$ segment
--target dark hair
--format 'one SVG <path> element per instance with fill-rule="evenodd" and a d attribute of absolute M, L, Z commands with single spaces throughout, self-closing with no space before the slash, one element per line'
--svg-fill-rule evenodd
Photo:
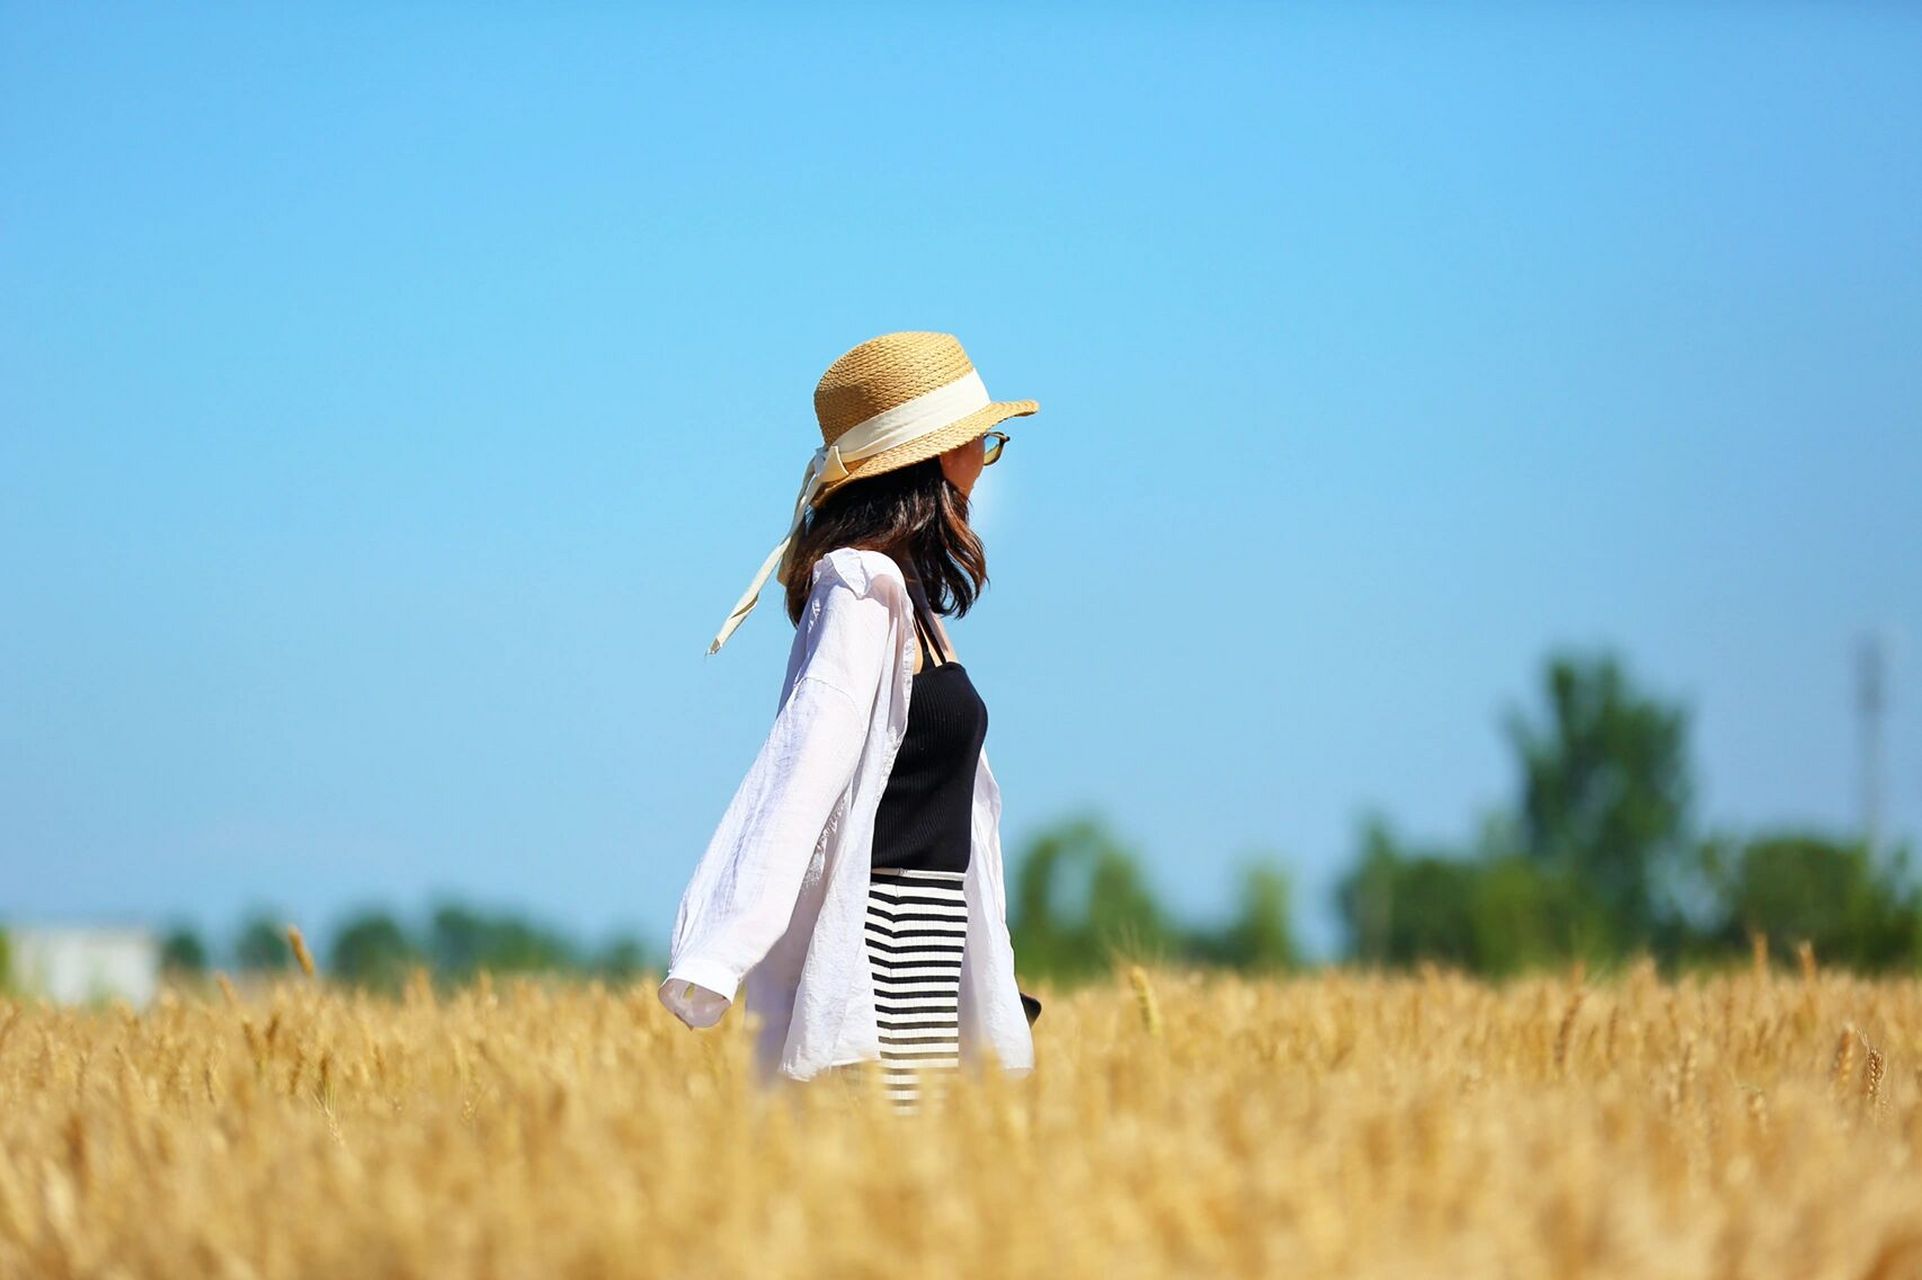
<path fill-rule="evenodd" d="M 968 523 L 969 497 L 946 478 L 938 456 L 842 484 L 807 515 L 789 550 L 790 579 L 784 584 L 789 619 L 798 626 L 811 586 L 812 568 L 819 558 L 842 545 L 878 550 L 892 557 L 910 580 L 918 579 L 934 612 L 964 617 L 988 581 L 984 549 Z"/>

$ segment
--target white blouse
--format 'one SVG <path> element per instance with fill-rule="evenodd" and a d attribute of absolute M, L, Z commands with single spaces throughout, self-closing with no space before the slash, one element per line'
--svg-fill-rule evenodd
<path fill-rule="evenodd" d="M 864 930 L 875 815 L 908 719 L 915 646 L 911 601 L 899 565 L 883 552 L 841 546 L 817 560 L 772 729 L 725 811 L 682 897 L 659 999 L 691 1028 L 714 1025 L 745 981 L 747 1010 L 762 1017 L 754 1058 L 763 1084 L 779 1075 L 802 1081 L 834 1066 L 881 1057 Z M 975 773 L 970 861 L 963 881 L 968 918 L 958 1005 L 960 1054 L 964 1065 L 994 1058 L 1009 1074 L 1026 1074 L 1033 1066 L 1033 1040 L 1015 979 L 999 838 L 1000 796 L 984 747 Z"/>

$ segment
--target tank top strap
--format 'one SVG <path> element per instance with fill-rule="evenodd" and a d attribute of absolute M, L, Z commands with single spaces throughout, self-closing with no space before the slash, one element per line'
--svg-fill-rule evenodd
<path fill-rule="evenodd" d="M 928 665 L 944 665 L 949 660 L 944 647 L 940 642 L 932 621 L 932 614 L 918 580 L 909 580 L 909 589 L 914 608 L 914 620 L 922 643 L 924 659 Z M 930 654 L 938 654 L 941 660 L 938 664 L 932 661 Z"/>

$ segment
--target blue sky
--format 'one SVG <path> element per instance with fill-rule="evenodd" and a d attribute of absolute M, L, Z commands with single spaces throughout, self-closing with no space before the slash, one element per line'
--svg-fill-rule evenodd
<path fill-rule="evenodd" d="M 1534 703 L 1542 659 L 1556 646 L 1617 648 L 1643 687 L 1689 705 L 1705 824 L 1850 826 L 1858 808 L 1850 653 L 1866 627 L 1895 636 L 1887 815 L 1898 834 L 1922 825 L 1922 16 L 1907 6 L 985 6 L 945 17 L 872 7 L 673 12 L 572 5 L 172 9 L 0 5 L 0 905 L 13 918 L 197 920 L 217 934 L 264 901 L 317 934 L 363 902 L 413 910 L 444 891 L 593 933 L 629 926 L 663 942 L 681 886 L 772 718 L 790 632 L 773 592 L 718 657 L 702 649 L 783 525 L 816 430 L 811 388 L 834 356 L 875 333 L 921 327 L 958 333 L 995 396 L 1041 401 L 975 494 L 993 585 L 952 635 L 988 702 L 1009 855 L 1048 820 L 1096 808 L 1137 848 L 1168 901 L 1197 921 L 1226 909 L 1244 857 L 1285 860 L 1311 941 L 1334 940 L 1326 896 L 1371 805 L 1416 841 L 1456 841 L 1514 788 L 1498 715 Z"/>

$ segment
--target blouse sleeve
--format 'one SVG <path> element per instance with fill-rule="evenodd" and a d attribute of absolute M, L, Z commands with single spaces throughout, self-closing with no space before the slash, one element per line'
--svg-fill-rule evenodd
<path fill-rule="evenodd" d="M 680 902 L 670 946 L 668 971 L 658 994 L 663 1003 L 689 1026 L 712 1026 L 735 997 L 740 981 L 769 951 L 787 927 L 805 873 L 834 806 L 854 775 L 886 664 L 891 613 L 885 601 L 855 589 L 839 577 L 826 577 L 809 602 L 803 661 L 764 742 L 713 833 Z"/>

